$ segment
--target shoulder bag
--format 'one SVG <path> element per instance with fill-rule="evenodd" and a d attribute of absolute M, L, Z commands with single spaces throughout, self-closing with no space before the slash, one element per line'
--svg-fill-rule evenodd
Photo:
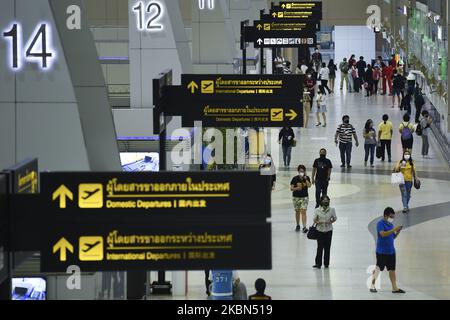
<path fill-rule="evenodd" d="M 316 227 L 317 225 L 316 223 L 309 228 L 307 235 L 307 238 L 311 240 L 317 240 L 318 238 L 318 234 L 319 232 Z"/>

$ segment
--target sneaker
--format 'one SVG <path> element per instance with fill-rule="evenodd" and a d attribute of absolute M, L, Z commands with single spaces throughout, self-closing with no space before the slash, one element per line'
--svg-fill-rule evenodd
<path fill-rule="evenodd" d="M 309 230 L 307 229 L 309 228 L 303 227 L 302 232 L 306 234 Z"/>
<path fill-rule="evenodd" d="M 345 164 L 343 164 L 339 167 L 344 168 L 345 168 Z"/>
<path fill-rule="evenodd" d="M 376 167 L 372 164 L 369 166 L 372 168 Z"/>
<path fill-rule="evenodd" d="M 370 292 L 373 293 L 377 293 L 378 292 L 376 288 L 370 288 Z"/>
<path fill-rule="evenodd" d="M 317 126 L 315 127 L 318 127 L 322 124 L 320 123 L 315 125 Z"/>
<path fill-rule="evenodd" d="M 347 164 L 347 168 L 350 169 L 353 167 L 349 164 L 348 166 Z"/>
<path fill-rule="evenodd" d="M 326 127 L 327 125 L 328 124 L 324 124 L 323 127 Z"/>
<path fill-rule="evenodd" d="M 321 269 L 321 266 L 314 265 L 313 268 L 314 269 Z"/>
<path fill-rule="evenodd" d="M 329 269 L 329 266 L 326 266 L 323 268 L 328 269 Z"/>
<path fill-rule="evenodd" d="M 295 230 L 297 232 L 301 231 L 300 230 L 300 226 L 298 224 Z"/>
<path fill-rule="evenodd" d="M 408 210 L 405 208 L 402 210 L 402 213 L 406 214 Z"/>

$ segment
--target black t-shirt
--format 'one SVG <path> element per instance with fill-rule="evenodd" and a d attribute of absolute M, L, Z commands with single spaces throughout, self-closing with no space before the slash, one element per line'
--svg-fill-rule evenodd
<path fill-rule="evenodd" d="M 306 183 L 306 181 L 311 182 L 310 178 L 307 176 L 306 176 L 302 178 L 298 175 L 294 177 L 291 182 L 291 186 L 297 187 L 297 183 Z M 295 191 L 293 193 L 293 197 L 302 198 L 308 197 L 309 195 L 307 186 L 305 185 L 301 190 Z"/>
<path fill-rule="evenodd" d="M 330 160 L 326 158 L 325 159 L 319 158 L 314 161 L 313 167 L 317 169 L 316 180 L 320 180 L 324 181 L 328 180 L 328 170 L 333 168 L 332 164 Z"/>

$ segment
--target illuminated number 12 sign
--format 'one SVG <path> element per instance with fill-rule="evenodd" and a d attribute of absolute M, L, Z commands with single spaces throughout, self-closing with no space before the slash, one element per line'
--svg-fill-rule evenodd
<path fill-rule="evenodd" d="M 22 40 L 23 36 L 20 24 L 14 23 L 9 31 L 5 31 L 3 34 L 3 38 L 11 38 L 10 43 L 11 44 L 10 63 L 11 68 L 15 71 L 21 68 L 23 59 L 28 62 L 37 62 L 43 70 L 49 68 L 51 61 L 55 56 L 53 52 L 49 52 L 48 48 L 51 44 L 48 34 L 48 26 L 44 23 L 38 25 L 33 33 L 34 37 L 31 38 L 26 45 L 26 49 L 22 49 Z M 23 50 L 25 50 L 25 56 L 23 56 Z"/>
<path fill-rule="evenodd" d="M 136 6 L 131 9 L 136 12 L 137 22 L 137 29 L 141 31 L 162 31 L 164 28 L 164 26 L 158 22 L 163 13 L 163 5 L 158 2 L 150 2 L 147 6 L 141 1 L 136 3 Z M 149 19 L 144 22 L 146 13 L 150 14 L 149 15 Z"/>

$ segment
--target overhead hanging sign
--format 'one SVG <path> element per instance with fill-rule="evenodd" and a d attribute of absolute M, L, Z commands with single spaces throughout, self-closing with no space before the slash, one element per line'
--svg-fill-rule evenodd
<path fill-rule="evenodd" d="M 291 101 L 287 100 L 273 101 L 264 101 L 246 102 L 242 100 L 236 99 L 236 101 L 229 100 L 217 101 L 217 99 L 199 99 L 197 100 L 189 100 L 182 104 L 171 103 L 168 109 L 168 113 L 172 115 L 182 115 L 182 125 L 185 127 L 192 127 L 195 121 L 201 121 L 204 127 L 280 127 L 284 126 L 303 127 L 303 109 L 300 101 Z"/>
<path fill-rule="evenodd" d="M 303 95 L 302 90 L 302 85 L 304 81 L 304 77 L 299 75 L 219 75 L 204 75 L 182 74 L 182 89 L 185 96 L 190 99 L 195 98 L 195 99 L 202 98 L 210 100 L 217 100 L 230 99 L 236 101 L 240 101 L 244 100 L 249 101 L 262 100 L 266 101 L 271 99 L 278 100 L 287 100 L 300 101 Z"/>
<path fill-rule="evenodd" d="M 57 210 L 67 216 L 71 214 L 84 214 L 95 215 L 99 217 L 116 217 L 125 221 L 132 217 L 150 216 L 155 217 L 191 217 L 195 216 L 210 217 L 223 215 L 239 217 L 262 216 L 268 217 L 270 210 L 270 184 L 266 176 L 261 176 L 258 172 L 245 174 L 234 172 L 143 172 L 135 173 L 129 172 L 107 173 L 41 173 L 41 182 L 43 198 L 47 207 L 52 210 Z M 246 188 L 246 184 L 255 185 L 250 194 Z"/>
<path fill-rule="evenodd" d="M 44 249 L 41 254 L 41 272 L 65 272 L 70 265 L 77 265 L 84 271 L 152 270 L 190 270 L 223 269 L 241 270 L 250 269 L 271 269 L 271 225 L 266 223 L 250 224 L 228 224 L 224 222 L 217 224 L 188 223 L 181 226 L 176 223 L 168 223 L 164 225 L 148 225 L 117 224 L 105 221 L 105 223 L 89 224 L 54 225 L 54 231 L 46 236 Z"/>
<path fill-rule="evenodd" d="M 322 11 L 322 2 L 316 2 L 311 1 L 307 2 L 280 2 L 279 6 L 274 6 L 274 7 L 283 9 L 284 10 L 297 10 L 318 11 Z"/>

